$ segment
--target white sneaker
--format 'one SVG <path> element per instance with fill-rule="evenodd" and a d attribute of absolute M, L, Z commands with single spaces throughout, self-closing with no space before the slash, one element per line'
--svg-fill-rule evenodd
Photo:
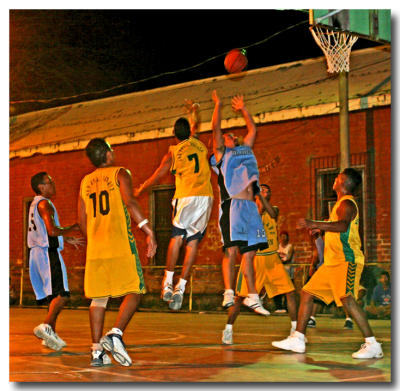
<path fill-rule="evenodd" d="M 64 340 L 59 337 L 57 333 L 54 332 L 54 334 L 60 346 L 63 347 L 67 346 L 67 344 Z"/>
<path fill-rule="evenodd" d="M 291 335 L 290 336 L 283 340 L 279 341 L 273 341 L 272 344 L 275 347 L 285 350 L 290 350 L 297 353 L 304 353 L 305 351 L 305 341 L 295 336 Z"/>
<path fill-rule="evenodd" d="M 127 352 L 121 335 L 113 333 L 109 333 L 100 339 L 100 343 L 103 348 L 110 352 L 115 360 L 120 364 L 124 366 L 129 366 L 133 363 Z"/>
<path fill-rule="evenodd" d="M 222 335 L 222 343 L 228 345 L 234 344 L 233 343 L 233 332 L 232 330 L 228 330 L 224 329 Z"/>
<path fill-rule="evenodd" d="M 33 332 L 35 336 L 45 341 L 45 346 L 46 346 L 54 350 L 58 351 L 62 349 L 62 345 L 59 342 L 51 326 L 47 324 L 40 324 L 40 325 L 34 328 Z"/>
<path fill-rule="evenodd" d="M 173 310 L 178 310 L 181 308 L 183 300 L 183 295 L 184 291 L 179 287 L 175 287 L 173 294 L 169 303 L 169 308 Z"/>
<path fill-rule="evenodd" d="M 226 309 L 234 305 L 234 291 L 230 289 L 229 290 L 225 290 L 224 295 L 223 293 L 224 298 L 222 303 L 222 307 Z"/>
<path fill-rule="evenodd" d="M 381 344 L 377 342 L 370 343 L 366 342 L 366 343 L 362 344 L 360 350 L 357 351 L 352 354 L 353 359 L 354 358 L 361 359 L 378 358 L 382 358 L 383 356 L 382 347 L 381 349 Z"/>
<path fill-rule="evenodd" d="M 258 300 L 247 297 L 243 300 L 243 304 L 245 305 L 257 313 L 262 315 L 266 316 L 270 315 L 270 312 L 263 307 L 259 298 Z"/>
<path fill-rule="evenodd" d="M 92 350 L 91 355 L 92 355 L 91 366 L 100 367 L 105 365 L 109 365 L 111 364 L 111 360 L 109 356 L 107 354 L 105 350 Z"/>
<path fill-rule="evenodd" d="M 167 302 L 170 301 L 173 294 L 173 289 L 172 284 L 167 284 L 165 285 L 164 285 L 162 290 L 161 293 L 162 300 Z"/>

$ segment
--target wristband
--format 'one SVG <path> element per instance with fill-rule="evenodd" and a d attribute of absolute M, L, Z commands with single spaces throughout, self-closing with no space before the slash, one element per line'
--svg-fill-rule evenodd
<path fill-rule="evenodd" d="M 148 219 L 146 219 L 142 220 L 138 225 L 138 229 L 139 228 L 141 229 L 145 224 L 149 222 Z"/>

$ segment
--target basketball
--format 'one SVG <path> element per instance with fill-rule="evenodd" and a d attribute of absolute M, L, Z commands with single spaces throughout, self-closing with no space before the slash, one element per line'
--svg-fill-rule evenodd
<path fill-rule="evenodd" d="M 248 62 L 245 49 L 231 49 L 233 50 L 229 51 L 225 58 L 224 63 L 225 69 L 226 69 L 228 73 L 237 73 L 243 71 L 245 67 L 246 67 Z"/>

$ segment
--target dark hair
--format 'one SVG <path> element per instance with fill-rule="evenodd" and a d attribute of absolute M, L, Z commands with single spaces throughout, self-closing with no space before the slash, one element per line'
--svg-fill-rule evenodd
<path fill-rule="evenodd" d="M 174 125 L 174 134 L 178 139 L 182 141 L 188 139 L 190 136 L 190 125 L 188 120 L 187 119 L 182 117 L 177 120 L 176 121 Z"/>
<path fill-rule="evenodd" d="M 38 186 L 40 185 L 38 184 L 43 184 L 44 177 L 48 175 L 47 172 L 40 172 L 31 177 L 31 186 L 33 190 L 36 194 L 40 195 L 41 193 Z"/>
<path fill-rule="evenodd" d="M 289 241 L 289 235 L 287 231 L 281 231 L 279 235 L 280 236 L 283 234 L 285 234 L 287 237 Z"/>
<path fill-rule="evenodd" d="M 266 187 L 271 193 L 271 189 L 269 185 L 265 184 L 260 184 L 260 187 Z"/>
<path fill-rule="evenodd" d="M 111 151 L 111 148 L 108 142 L 101 138 L 93 138 L 87 145 L 85 150 L 88 157 L 94 166 L 97 167 L 106 162 L 106 155 L 108 151 Z"/>
<path fill-rule="evenodd" d="M 362 181 L 362 177 L 358 171 L 352 168 L 347 168 L 343 170 L 343 174 L 347 176 L 346 177 L 345 185 L 347 189 L 350 193 L 354 193 L 355 192 Z"/>
<path fill-rule="evenodd" d="M 384 270 L 384 272 L 383 270 L 380 274 L 380 276 L 385 275 L 386 275 L 389 281 L 390 281 L 390 276 L 388 272 Z"/>

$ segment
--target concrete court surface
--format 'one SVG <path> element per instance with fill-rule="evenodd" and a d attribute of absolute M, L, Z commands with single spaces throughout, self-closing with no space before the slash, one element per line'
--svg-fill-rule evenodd
<path fill-rule="evenodd" d="M 358 350 L 363 340 L 357 326 L 352 330 L 343 330 L 344 319 L 335 319 L 325 316 L 317 317 L 317 328 L 307 330 L 308 343 L 306 354 L 299 354 L 278 350 L 271 345 L 271 341 L 281 339 L 287 336 L 290 326 L 289 318 L 285 315 L 264 317 L 246 312 L 241 313 L 234 326 L 234 345 L 221 345 L 221 331 L 225 326 L 226 315 L 217 313 L 155 312 L 136 312 L 124 335 L 124 340 L 133 362 L 132 367 L 122 367 L 114 361 L 110 367 L 95 368 L 90 366 L 90 330 L 87 310 L 64 310 L 59 317 L 56 331 L 69 344 L 62 351 L 56 352 L 42 346 L 41 341 L 31 333 L 35 326 L 41 323 L 46 313 L 46 309 L 22 308 L 10 308 L 10 322 L 9 381 L 14 382 L 133 382 L 141 383 L 160 382 L 391 382 L 391 320 L 371 320 L 370 323 L 378 340 L 383 343 L 384 359 L 352 360 L 351 353 Z M 111 327 L 116 315 L 116 311 L 106 311 L 105 332 Z"/>

